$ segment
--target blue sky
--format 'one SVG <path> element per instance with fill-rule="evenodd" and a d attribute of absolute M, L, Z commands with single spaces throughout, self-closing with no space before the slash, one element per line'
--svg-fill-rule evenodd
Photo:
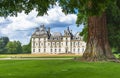
<path fill-rule="evenodd" d="M 35 28 L 41 26 L 39 25 L 43 24 L 47 27 L 50 27 L 51 28 L 51 32 L 59 32 L 63 33 L 65 29 L 69 26 L 69 27 L 72 31 L 74 35 L 76 33 L 82 31 L 83 27 L 83 25 L 82 25 L 78 27 L 77 27 L 75 23 L 77 18 L 76 14 L 71 14 L 65 15 L 62 11 L 61 6 L 60 8 L 57 4 L 56 6 L 53 7 L 55 8 L 52 8 L 47 11 L 48 15 L 38 16 L 37 17 L 37 12 L 35 10 L 31 11 L 27 16 L 24 12 L 18 14 L 18 16 L 16 17 L 12 16 L 14 17 L 8 17 L 10 16 L 6 17 L 8 18 L 0 17 L 0 36 L 8 36 L 10 40 L 11 41 L 18 40 L 23 44 L 27 44 L 29 41 L 32 34 L 35 30 Z"/>

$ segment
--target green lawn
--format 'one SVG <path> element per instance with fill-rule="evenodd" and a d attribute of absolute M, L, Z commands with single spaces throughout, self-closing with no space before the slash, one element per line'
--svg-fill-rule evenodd
<path fill-rule="evenodd" d="M 82 62 L 78 62 L 70 60 L 28 60 L 30 61 L 26 60 L 4 60 L 0 61 L 0 78 L 120 78 L 120 63 L 106 62 L 98 62 L 94 63 Z"/>

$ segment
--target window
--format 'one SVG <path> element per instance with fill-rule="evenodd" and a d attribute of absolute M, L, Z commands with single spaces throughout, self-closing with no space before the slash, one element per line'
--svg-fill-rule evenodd
<path fill-rule="evenodd" d="M 50 44 L 51 43 L 48 43 L 48 47 Z"/>
<path fill-rule="evenodd" d="M 74 41 L 74 45 L 75 47 L 75 43 Z"/>
<path fill-rule="evenodd" d="M 78 45 L 79 47 L 79 43 L 78 41 Z"/>
<path fill-rule="evenodd" d="M 55 48 L 55 53 L 57 51 Z"/>
<path fill-rule="evenodd" d="M 33 47 L 35 47 L 35 42 L 33 42 Z"/>
<path fill-rule="evenodd" d="M 66 39 L 67 41 L 67 38 Z"/>
<path fill-rule="evenodd" d="M 67 47 L 67 43 L 66 41 L 66 45 Z"/>
<path fill-rule="evenodd" d="M 52 48 L 51 51 L 52 53 Z"/>
<path fill-rule="evenodd" d="M 44 49 L 44 52 L 46 52 L 46 49 Z"/>
<path fill-rule="evenodd" d="M 75 52 L 75 48 L 73 51 Z"/>
<path fill-rule="evenodd" d="M 59 53 L 61 50 L 62 49 L 59 49 Z"/>
<path fill-rule="evenodd" d="M 35 52 L 35 49 L 33 49 L 33 52 Z"/>
<path fill-rule="evenodd" d="M 84 47 L 82 47 L 82 52 L 84 52 Z"/>
<path fill-rule="evenodd" d="M 79 49 L 78 47 L 78 51 L 79 53 Z"/>

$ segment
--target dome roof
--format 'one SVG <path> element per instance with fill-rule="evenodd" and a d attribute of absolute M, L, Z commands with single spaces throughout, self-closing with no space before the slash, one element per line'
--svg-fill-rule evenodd
<path fill-rule="evenodd" d="M 75 35 L 75 37 L 80 37 L 80 33 L 78 31 Z"/>
<path fill-rule="evenodd" d="M 51 35 L 55 37 L 59 37 L 63 35 L 59 32 L 55 32 Z"/>
<path fill-rule="evenodd" d="M 39 26 L 41 27 L 37 27 L 35 33 L 32 35 L 41 36 L 47 36 L 47 31 L 45 27 L 44 26 L 44 25 Z"/>

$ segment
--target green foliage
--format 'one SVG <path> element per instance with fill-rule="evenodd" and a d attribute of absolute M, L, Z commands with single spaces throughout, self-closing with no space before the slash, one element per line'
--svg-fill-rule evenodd
<path fill-rule="evenodd" d="M 111 47 L 115 49 L 114 52 L 115 50 L 119 52 L 120 52 L 120 47 L 119 49 L 120 43 L 120 8 L 115 4 L 117 3 L 113 3 L 113 5 L 108 5 L 108 8 L 106 9 L 107 21 L 108 35 L 108 37 Z M 88 33 L 88 28 L 87 23 L 84 28 L 80 34 L 80 35 L 84 36 L 84 39 L 86 42 Z"/>
<path fill-rule="evenodd" d="M 59 2 L 62 8 L 63 8 L 63 12 L 68 13 L 76 13 L 75 9 L 76 10 L 78 11 L 77 16 L 77 20 L 76 22 L 79 26 L 79 24 L 86 23 L 88 19 L 88 17 L 95 15 L 101 15 L 101 13 L 103 13 L 109 4 L 110 5 L 111 5 L 117 1 L 115 0 L 59 0 Z"/>
<path fill-rule="evenodd" d="M 90 62 L 92 63 L 86 62 L 80 62 L 69 60 L 10 60 L 6 61 L 8 60 L 2 61 L 4 60 L 0 61 L 0 77 L 3 78 L 22 78 L 20 77 L 27 78 L 87 78 L 85 77 L 90 78 L 120 78 L 120 74 L 119 76 L 120 70 L 120 65 L 119 63 L 109 62 L 94 62 L 96 63 Z"/>
<path fill-rule="evenodd" d="M 31 53 L 31 42 L 27 45 L 25 45 L 21 46 L 21 43 L 18 41 L 13 41 L 13 42 L 8 40 L 10 39 L 7 37 L 1 37 L 0 40 L 0 54 L 14 54 L 27 53 Z"/>
<path fill-rule="evenodd" d="M 70 13 L 77 13 L 75 10 L 77 10 L 79 11 L 77 12 L 81 14 L 78 14 L 78 15 L 82 14 L 80 15 L 84 15 L 88 17 L 88 16 L 101 14 L 101 12 L 103 12 L 106 8 L 107 5 L 110 4 L 114 3 L 116 0 L 0 0 L 0 16 L 5 16 L 3 17 L 12 16 L 14 15 L 17 16 L 17 13 L 24 11 L 27 14 L 34 9 L 36 9 L 37 12 L 38 10 L 38 15 L 44 15 L 42 14 L 47 13 L 48 8 L 50 8 L 58 2 L 61 7 L 63 8 L 63 12 L 67 13 L 65 14 Z M 80 20 L 79 22 L 81 22 Z M 78 19 L 79 21 L 79 18 Z"/>
<path fill-rule="evenodd" d="M 110 44 L 113 48 L 116 48 L 116 51 L 120 52 L 120 8 L 115 4 L 111 5 L 108 6 L 110 7 L 106 10 L 107 16 L 107 22 L 108 26 L 107 24 L 108 28 L 108 36 Z M 119 1 L 120 0 L 118 0 L 118 1 Z"/>
<path fill-rule="evenodd" d="M 38 15 L 44 15 L 42 14 L 47 13 L 47 11 L 50 6 L 51 3 L 51 5 L 55 4 L 55 0 L 0 0 L 0 16 L 5 16 L 3 17 L 11 16 L 15 16 L 13 15 L 17 16 L 17 13 L 19 13 L 23 11 L 27 14 L 31 11 L 31 10 L 36 9 L 37 12 L 38 10 Z"/>
<path fill-rule="evenodd" d="M 11 41 L 9 42 L 8 42 L 7 46 L 6 44 L 7 53 L 12 54 L 22 53 L 22 47 L 20 42 L 18 41 L 12 41 L 14 42 Z"/>
<path fill-rule="evenodd" d="M 22 47 L 23 53 L 31 53 L 31 41 L 30 39 L 30 43 L 26 45 L 23 45 Z"/>
<path fill-rule="evenodd" d="M 6 52 L 6 48 L 5 47 L 9 41 L 9 38 L 7 37 L 1 37 L 0 40 L 0 53 L 5 53 Z"/>
<path fill-rule="evenodd" d="M 88 26 L 87 25 L 83 27 L 85 28 L 81 31 L 83 32 L 80 32 L 80 35 L 83 36 L 83 40 L 86 42 L 87 42 L 88 32 Z"/>

